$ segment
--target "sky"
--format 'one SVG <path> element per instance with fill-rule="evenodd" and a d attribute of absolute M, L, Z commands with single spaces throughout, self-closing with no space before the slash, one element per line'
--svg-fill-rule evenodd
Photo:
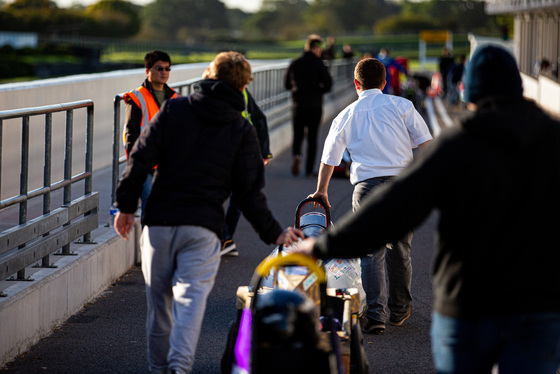
<path fill-rule="evenodd" d="M 262 0 L 221 0 L 221 2 L 225 4 L 227 8 L 237 8 L 242 10 L 246 12 L 256 12 L 260 7 L 261 2 L 262 4 Z"/>
<path fill-rule="evenodd" d="M 242 10 L 246 12 L 256 12 L 260 7 L 262 0 L 219 0 L 223 3 L 229 8 L 237 8 Z M 56 4 L 60 7 L 69 7 L 75 4 L 84 5 L 86 6 L 96 2 L 99 0 L 55 0 Z M 153 0 L 126 0 L 136 4 L 143 5 L 155 1 Z"/>

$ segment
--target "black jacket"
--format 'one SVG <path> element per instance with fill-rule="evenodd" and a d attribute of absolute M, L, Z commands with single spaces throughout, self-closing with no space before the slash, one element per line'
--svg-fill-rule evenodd
<path fill-rule="evenodd" d="M 322 60 L 310 52 L 304 52 L 302 56 L 292 62 L 287 71 L 285 77 L 285 88 L 291 91 L 294 105 L 301 106 L 322 106 L 323 99 L 323 95 L 332 89 L 332 79 L 328 69 Z"/>
<path fill-rule="evenodd" d="M 438 238 L 433 263 L 435 308 L 439 313 L 454 317 L 482 317 L 521 313 L 551 311 L 560 312 L 560 253 L 556 236 L 560 206 L 560 123 L 551 119 L 532 102 L 521 100 L 512 102 L 489 101 L 480 103 L 478 111 L 463 121 L 461 128 L 445 133 L 432 144 L 388 186 L 380 188 L 369 197 L 356 215 L 349 216 L 325 237 L 321 238 L 313 250 L 319 257 L 359 257 L 399 237 L 422 222 L 435 207 L 439 212 Z"/>
<path fill-rule="evenodd" d="M 145 176 L 154 165 L 158 165 L 151 191 L 146 206 L 143 223 L 149 226 L 164 226 L 193 225 L 205 227 L 221 235 L 224 221 L 223 203 L 234 191 L 243 213 L 266 243 L 273 243 L 283 230 L 268 208 L 265 196 L 262 191 L 265 179 L 264 168 L 255 131 L 249 122 L 242 117 L 241 112 L 245 108 L 242 93 L 221 81 L 205 80 L 200 82 L 196 92 L 186 97 L 167 100 L 138 139 L 130 155 L 128 164 L 117 189 L 117 208 L 126 213 L 135 212 Z"/>
<path fill-rule="evenodd" d="M 247 110 L 251 118 L 251 121 L 256 130 L 262 157 L 264 159 L 270 159 L 273 157 L 270 148 L 270 142 L 269 138 L 268 125 L 266 116 L 259 107 L 248 89 L 247 91 L 248 101 L 247 106 Z"/>

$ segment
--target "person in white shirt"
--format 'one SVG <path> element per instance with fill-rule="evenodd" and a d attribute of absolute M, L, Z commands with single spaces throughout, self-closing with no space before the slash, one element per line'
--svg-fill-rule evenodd
<path fill-rule="evenodd" d="M 344 150 L 348 149 L 351 159 L 350 181 L 354 186 L 352 206 L 354 212 L 358 209 L 363 199 L 379 186 L 387 183 L 413 160 L 413 148 L 425 146 L 432 138 L 428 126 L 409 100 L 396 96 L 383 94 L 382 90 L 386 83 L 386 73 L 384 65 L 374 57 L 359 61 L 354 72 L 354 82 L 359 98 L 347 107 L 334 119 L 325 142 L 318 177 L 317 189 L 310 197 L 323 199 L 329 207 L 328 186 L 335 166 L 340 164 Z M 372 248 L 371 253 L 361 259 L 363 285 L 366 292 L 367 309 L 361 321 L 363 331 L 367 333 L 380 334 L 384 332 L 387 321 L 393 325 L 401 325 L 410 315 L 412 298 L 410 289 L 412 271 L 410 254 L 413 231 L 399 240 L 389 244 L 384 248 Z M 387 261 L 387 274 L 389 282 L 389 292 L 387 296 L 385 263 Z"/>

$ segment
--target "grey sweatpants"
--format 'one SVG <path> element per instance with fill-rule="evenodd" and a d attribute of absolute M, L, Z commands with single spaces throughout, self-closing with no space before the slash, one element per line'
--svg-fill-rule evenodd
<path fill-rule="evenodd" d="M 147 317 L 146 328 L 148 344 L 148 361 L 152 372 L 165 373 L 169 370 L 175 370 L 179 373 L 191 373 L 208 295 L 213 287 L 220 261 L 219 253 L 221 242 L 215 233 L 205 228 L 196 226 L 145 226 L 141 237 L 142 268 L 146 285 L 147 305 Z"/>

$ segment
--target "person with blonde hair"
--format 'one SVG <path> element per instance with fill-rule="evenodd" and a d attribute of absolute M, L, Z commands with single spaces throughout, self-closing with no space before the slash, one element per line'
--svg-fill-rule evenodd
<path fill-rule="evenodd" d="M 119 210 L 115 219 L 115 230 L 127 240 L 134 224 L 134 215 L 143 180 L 154 165 L 158 166 L 142 220 L 144 225 L 141 241 L 142 268 L 146 284 L 148 359 L 151 373 L 189 373 L 192 369 L 207 298 L 214 284 L 220 261 L 221 235 L 224 224 L 224 201 L 234 192 L 238 198 L 241 209 L 265 243 L 289 245 L 303 236 L 302 232 L 290 227 L 283 230 L 268 208 L 266 198 L 262 191 L 264 184 L 264 168 L 255 131 L 250 123 L 241 114 L 245 106 L 242 91 L 251 80 L 251 66 L 243 55 L 236 52 L 222 52 L 210 63 L 208 77 L 197 84 L 193 93 L 189 96 L 166 101 L 138 139 L 129 156 L 129 161 L 117 189 L 117 206 Z"/>
<path fill-rule="evenodd" d="M 245 108 L 242 112 L 243 117 L 247 119 L 252 124 L 256 131 L 262 157 L 265 167 L 273 156 L 270 150 L 270 144 L 267 119 L 266 117 L 247 88 L 244 88 L 243 92 Z M 234 235 L 242 212 L 239 206 L 239 202 L 234 194 L 230 198 L 228 208 L 226 213 L 223 234 L 221 240 L 222 244 L 220 254 L 224 256 L 234 257 L 239 256 L 237 245 L 233 240 Z M 217 74 L 215 65 L 211 64 L 203 73 L 202 77 L 205 79 Z"/>

